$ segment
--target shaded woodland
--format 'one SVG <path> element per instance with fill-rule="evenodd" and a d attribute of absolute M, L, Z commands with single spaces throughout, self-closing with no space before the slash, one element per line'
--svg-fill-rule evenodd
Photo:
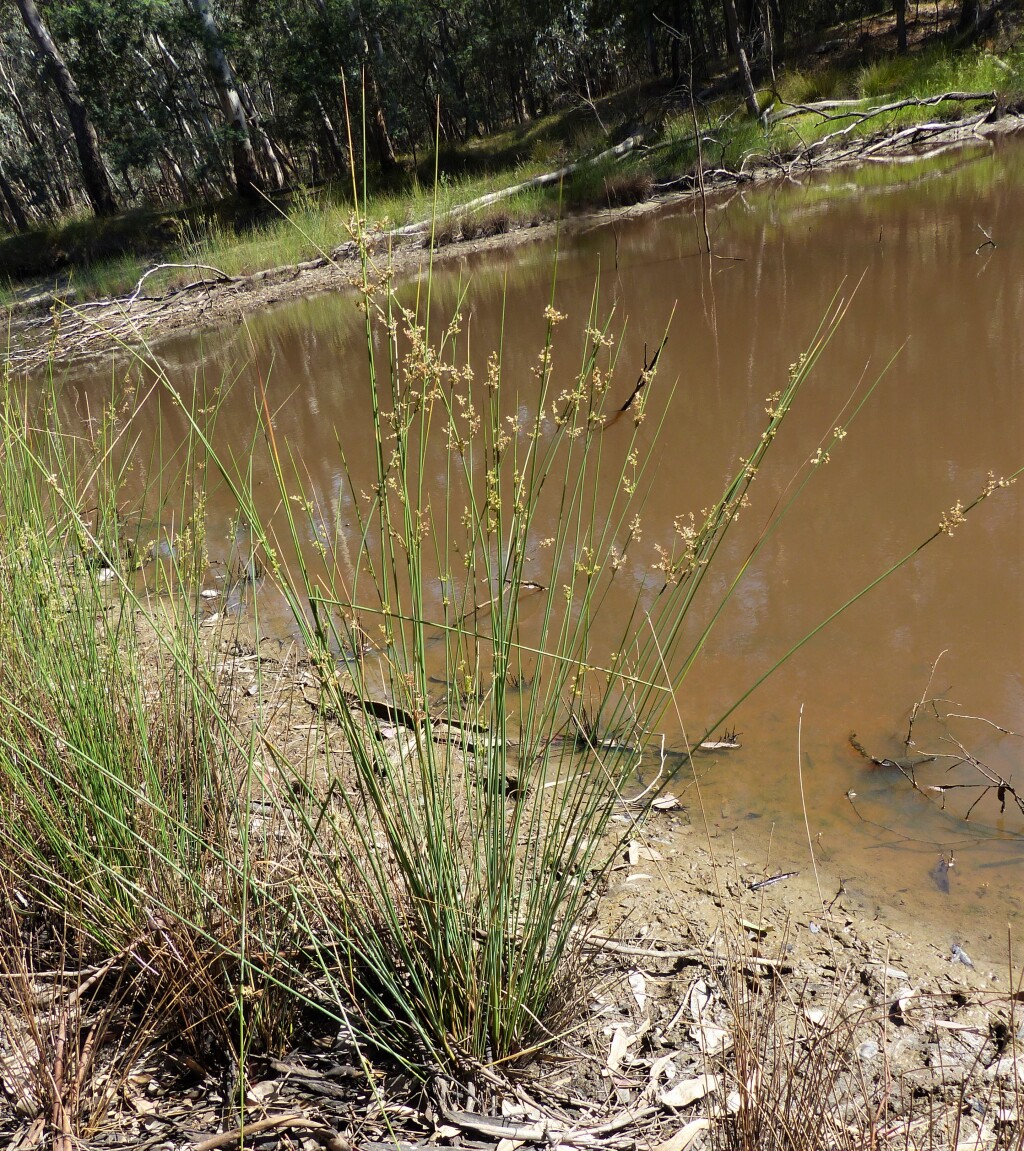
<path fill-rule="evenodd" d="M 106 217 L 134 207 L 209 202 L 233 195 L 255 201 L 278 190 L 348 177 L 351 152 L 366 159 L 377 180 L 387 181 L 431 154 L 436 132 L 443 145 L 459 145 L 572 104 L 586 104 L 625 86 L 652 82 L 699 89 L 723 73 L 743 91 L 748 112 L 757 113 L 755 90 L 788 54 L 827 41 L 830 25 L 893 9 L 871 0 L 656 0 L 623 4 L 602 0 L 255 0 L 4 0 L 8 18 L 0 29 L 0 230 L 23 231 L 87 211 Z M 962 0 L 943 11 L 944 23 L 968 35 L 995 6 Z M 905 29 L 907 0 L 896 0 L 897 29 Z"/>

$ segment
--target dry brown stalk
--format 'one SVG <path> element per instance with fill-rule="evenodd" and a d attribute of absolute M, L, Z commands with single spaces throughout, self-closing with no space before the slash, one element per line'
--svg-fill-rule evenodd
<path fill-rule="evenodd" d="M 299 1112 L 292 1112 L 259 1120 L 234 1129 L 205 1138 L 193 1144 L 191 1151 L 210 1151 L 235 1145 L 252 1136 L 274 1129 L 286 1127 L 299 1131 L 305 1131 L 323 1143 L 327 1151 L 347 1151 L 350 1147 L 349 1142 L 326 1125 L 311 1119 Z"/>

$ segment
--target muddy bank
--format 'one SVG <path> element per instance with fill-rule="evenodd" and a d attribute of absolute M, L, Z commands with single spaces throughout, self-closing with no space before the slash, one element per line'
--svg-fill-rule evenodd
<path fill-rule="evenodd" d="M 616 857 L 579 930 L 580 958 L 564 978 L 549 1043 L 510 1066 L 481 1067 L 473 1089 L 439 1077 L 427 1086 L 370 1061 L 336 1020 L 312 1012 L 282 1049 L 249 1058 L 244 1075 L 222 1049 L 185 1046 L 172 1035 L 147 1029 L 147 1011 L 113 1014 L 125 1028 L 114 1052 L 97 1039 L 98 1099 L 87 1146 L 201 1151 L 241 1145 L 286 1151 L 410 1151 L 441 1146 L 486 1151 L 557 1147 L 618 1151 L 686 1151 L 701 1148 L 1021 1148 L 1024 1084 L 1019 985 L 1000 941 L 948 936 L 948 929 L 874 907 L 852 884 L 805 859 L 779 859 L 706 808 L 682 770 L 659 792 L 624 795 L 609 830 Z M 223 588 L 196 601 L 203 649 L 220 695 L 242 731 L 256 724 L 267 747 L 305 768 L 305 787 L 315 789 L 346 771 L 325 749 L 341 730 L 319 705 L 317 670 L 293 644 L 259 636 L 251 613 L 231 614 Z M 57 1028 L 83 1034 L 130 983 L 137 960 L 127 952 L 76 971 L 53 965 L 3 975 L 29 993 L 19 1004 L 0 984 L 0 1140 L 13 1149 L 39 1146 L 46 1128 L 22 1060 L 35 1035 Z M 288 823 L 256 801 L 249 808 L 249 841 L 274 859 L 288 851 Z M 391 714 L 379 732 L 385 753 L 414 732 Z M 140 620 L 142 650 L 155 660 L 160 616 Z"/>
<path fill-rule="evenodd" d="M 228 324 L 276 304 L 325 292 L 350 290 L 361 279 L 360 263 L 355 243 L 345 241 L 328 256 L 298 264 L 272 268 L 241 277 L 224 277 L 215 268 L 195 266 L 195 281 L 159 295 L 148 294 L 144 279 L 130 296 L 75 304 L 46 289 L 27 296 L 8 310 L 8 358 L 15 367 L 29 369 L 52 357 L 66 359 L 105 353 L 117 345 L 135 346 L 172 332 Z M 528 243 L 549 241 L 561 231 L 586 230 L 612 222 L 657 212 L 668 205 L 700 200 L 702 195 L 725 194 L 731 189 L 869 162 L 899 162 L 1022 130 L 1024 115 L 992 109 L 957 120 L 922 124 L 861 139 L 805 149 L 799 155 L 769 159 L 755 157 L 739 171 L 706 170 L 701 181 L 690 173 L 663 184 L 655 198 L 627 207 L 609 208 L 470 240 L 458 240 L 429 251 L 429 238 L 404 228 L 374 238 L 372 260 L 398 278 L 489 251 L 506 250 Z"/>

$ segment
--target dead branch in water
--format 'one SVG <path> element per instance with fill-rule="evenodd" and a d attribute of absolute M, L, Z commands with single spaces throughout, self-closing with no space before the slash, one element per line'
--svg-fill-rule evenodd
<path fill-rule="evenodd" d="M 960 817 L 966 824 L 979 804 L 992 795 L 999 805 L 998 814 L 1004 817 L 1008 807 L 1014 807 L 1024 817 L 1024 794 L 1012 781 L 972 752 L 965 741 L 951 729 L 951 721 L 970 721 L 983 723 L 1001 735 L 1018 739 L 1024 736 L 987 718 L 946 709 L 951 706 L 946 698 L 931 695 L 932 685 L 943 651 L 933 663 L 924 692 L 911 710 L 904 744 L 907 754 L 899 759 L 879 759 L 867 753 L 852 734 L 850 740 L 853 747 L 878 766 L 896 769 L 912 788 L 940 810 L 946 811 L 947 794 L 964 793 L 971 801 Z M 918 744 L 914 729 L 923 717 L 931 717 L 940 727 L 939 741 L 954 750 L 921 754 L 909 754 Z M 922 776 L 920 769 L 926 764 L 941 761 L 942 777 Z M 948 775 L 958 769 L 962 774 L 950 780 Z"/>

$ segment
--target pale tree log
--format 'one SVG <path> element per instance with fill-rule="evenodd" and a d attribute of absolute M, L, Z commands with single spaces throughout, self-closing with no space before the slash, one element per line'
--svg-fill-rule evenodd
<path fill-rule="evenodd" d="M 109 177 L 100 152 L 98 138 L 76 83 L 41 17 L 34 0 L 14 0 L 29 33 L 45 62 L 66 110 L 72 129 L 79 157 L 85 189 L 95 213 L 100 216 L 113 215 L 118 208 Z"/>
<path fill-rule="evenodd" d="M 236 189 L 241 199 L 258 199 L 262 183 L 246 115 L 232 69 L 223 50 L 221 34 L 211 12 L 208 0 L 187 0 L 199 23 L 208 70 L 219 98 L 224 116 L 231 131 L 232 157 Z"/>

